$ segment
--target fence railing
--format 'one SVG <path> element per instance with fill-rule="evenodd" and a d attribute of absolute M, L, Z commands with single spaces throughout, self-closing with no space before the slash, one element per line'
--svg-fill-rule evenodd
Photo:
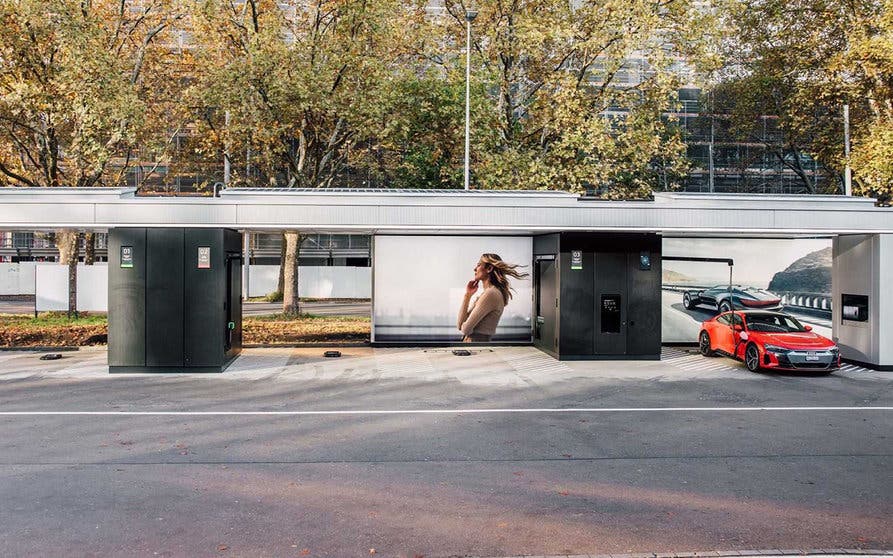
<path fill-rule="evenodd" d="M 10 234 L 0 234 L 0 249 L 17 249 L 24 250 L 47 249 L 54 249 L 56 246 L 52 239 L 44 236 L 35 236 L 31 233 L 14 233 Z M 94 248 L 102 250 L 107 249 L 108 243 L 108 235 L 105 233 L 98 233 L 94 235 Z M 85 241 L 82 241 L 81 249 L 82 248 Z"/>
<path fill-rule="evenodd" d="M 825 311 L 831 314 L 833 307 L 832 296 L 827 293 L 795 292 L 775 292 L 781 297 L 783 305 L 820 311 Z"/>
<path fill-rule="evenodd" d="M 340 250 L 344 249 L 367 250 L 370 246 L 370 237 L 366 235 L 328 234 L 311 234 L 302 236 L 301 250 Z M 281 246 L 281 235 L 258 234 L 252 237 L 252 248 L 258 250 L 279 250 Z"/>

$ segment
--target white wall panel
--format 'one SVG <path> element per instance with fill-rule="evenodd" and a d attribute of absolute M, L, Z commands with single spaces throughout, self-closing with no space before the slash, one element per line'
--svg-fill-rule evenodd
<path fill-rule="evenodd" d="M 36 265 L 36 311 L 68 311 L 68 267 L 57 263 L 49 263 Z M 78 311 L 108 312 L 108 269 L 106 264 L 97 264 L 90 266 L 78 264 L 77 297 Z"/>
<path fill-rule="evenodd" d="M 889 279 L 893 273 L 893 235 L 849 235 L 835 238 L 833 244 L 833 285 L 834 297 L 833 328 L 835 341 L 839 343 L 843 357 L 880 366 L 893 367 L 893 321 L 890 317 L 893 312 L 893 296 L 889 287 Z M 862 322 L 841 319 L 841 298 L 843 294 L 868 296 L 868 321 Z"/>
<path fill-rule="evenodd" d="M 31 295 L 35 294 L 35 268 L 37 264 L 34 262 L 23 262 L 19 263 L 0 263 L 0 295 Z"/>

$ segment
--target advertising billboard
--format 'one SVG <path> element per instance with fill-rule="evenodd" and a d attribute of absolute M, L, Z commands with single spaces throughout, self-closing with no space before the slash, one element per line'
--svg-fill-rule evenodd
<path fill-rule="evenodd" d="M 531 286 L 532 239 L 528 237 L 480 236 L 395 236 L 375 235 L 373 250 L 373 307 L 372 342 L 438 343 L 467 341 L 476 342 L 531 342 L 532 291 Z M 497 285 L 485 290 L 481 281 L 474 283 L 477 265 L 485 254 L 498 256 L 502 263 L 494 265 L 508 271 L 502 274 L 511 289 L 511 297 L 507 302 Z M 463 317 L 464 331 L 458 328 Z"/>
<path fill-rule="evenodd" d="M 770 310 L 788 313 L 804 324 L 810 325 L 816 333 L 831 338 L 831 239 L 768 239 L 664 238 L 662 250 L 664 256 L 703 258 L 729 258 L 733 260 L 731 292 L 729 288 L 729 268 L 727 264 L 714 262 L 664 261 L 662 283 L 662 342 L 667 343 L 696 343 L 702 322 L 733 306 L 735 310 Z"/>

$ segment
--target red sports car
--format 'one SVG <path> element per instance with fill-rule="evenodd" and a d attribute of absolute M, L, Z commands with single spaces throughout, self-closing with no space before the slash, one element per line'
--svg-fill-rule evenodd
<path fill-rule="evenodd" d="M 703 322 L 699 338 L 699 348 L 702 355 L 709 356 L 723 354 L 742 360 L 750 371 L 756 371 L 762 368 L 769 369 L 832 371 L 840 367 L 839 349 L 834 342 L 811 331 L 812 327 L 803 325 L 793 317 L 784 313 L 760 311 L 736 311 L 722 313 L 714 318 Z"/>

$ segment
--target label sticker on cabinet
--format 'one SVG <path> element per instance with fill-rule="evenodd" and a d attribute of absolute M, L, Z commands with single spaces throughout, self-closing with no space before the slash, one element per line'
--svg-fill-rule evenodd
<path fill-rule="evenodd" d="M 211 262 L 210 247 L 200 246 L 202 247 L 198 247 L 197 269 L 211 269 Z"/>
<path fill-rule="evenodd" d="M 120 251 L 120 268 L 133 268 L 133 246 L 121 246 Z"/>

